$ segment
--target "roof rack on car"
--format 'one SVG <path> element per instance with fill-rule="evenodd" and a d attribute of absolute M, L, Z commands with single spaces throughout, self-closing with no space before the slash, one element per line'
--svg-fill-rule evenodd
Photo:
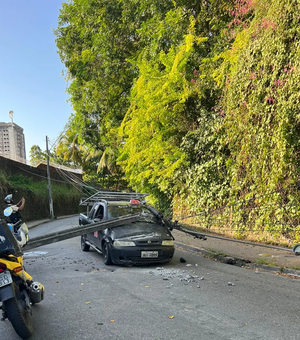
<path fill-rule="evenodd" d="M 85 197 L 80 199 L 80 205 L 90 205 L 100 201 L 121 201 L 140 200 L 145 199 L 149 194 L 144 193 L 128 192 L 130 193 L 124 192 L 116 192 L 102 191 L 98 191 L 98 192 L 89 197 Z"/>

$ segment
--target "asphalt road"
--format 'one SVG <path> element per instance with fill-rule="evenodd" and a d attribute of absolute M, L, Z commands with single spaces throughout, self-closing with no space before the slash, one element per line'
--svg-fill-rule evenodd
<path fill-rule="evenodd" d="M 85 253 L 80 250 L 80 238 L 76 238 L 34 249 L 25 255 L 25 267 L 34 279 L 43 283 L 46 289 L 45 300 L 33 307 L 33 320 L 35 331 L 32 340 L 122 339 L 127 340 L 177 339 L 225 340 L 262 339 L 299 339 L 300 293 L 300 280 L 295 279 L 219 263 L 195 254 L 176 249 L 172 262 L 161 267 L 155 266 L 138 267 L 104 266 L 101 255 L 94 251 Z M 41 232 L 53 232 L 77 223 L 77 218 L 73 218 L 49 223 L 29 231 L 33 238 Z M 19 339 L 7 320 L 0 323 L 1 340 Z M 180 257 L 186 258 L 187 263 L 180 263 Z"/>

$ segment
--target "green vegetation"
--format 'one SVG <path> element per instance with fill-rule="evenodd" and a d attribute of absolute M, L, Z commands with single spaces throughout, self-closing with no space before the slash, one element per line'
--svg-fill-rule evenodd
<path fill-rule="evenodd" d="M 58 49 L 69 85 L 68 90 L 75 113 L 70 119 L 56 151 L 60 161 L 82 166 L 88 179 L 111 189 L 130 188 L 151 193 L 152 202 L 158 202 L 164 210 L 171 206 L 177 219 L 189 215 L 198 215 L 191 222 L 209 230 L 229 233 L 241 239 L 251 236 L 275 242 L 300 240 L 299 178 L 300 102 L 299 74 L 300 34 L 299 18 L 300 0 L 210 0 L 206 1 L 180 0 L 133 0 L 108 2 L 104 0 L 75 0 L 63 4 L 55 34 Z"/>
<path fill-rule="evenodd" d="M 262 265 L 271 266 L 273 267 L 276 266 L 275 262 L 273 261 L 268 260 L 264 258 L 260 258 L 262 259 L 258 259 L 255 261 L 258 265 Z"/>

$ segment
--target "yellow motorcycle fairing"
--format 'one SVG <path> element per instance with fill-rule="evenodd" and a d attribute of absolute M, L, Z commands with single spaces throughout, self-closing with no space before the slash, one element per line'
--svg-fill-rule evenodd
<path fill-rule="evenodd" d="M 31 281 L 33 280 L 31 276 L 24 270 L 23 265 L 23 257 L 16 257 L 12 255 L 9 255 L 9 258 L 16 259 L 18 260 L 16 261 L 10 261 L 0 257 L 0 262 L 5 264 L 8 270 L 9 269 L 10 271 L 14 271 L 15 275 L 17 275 L 21 277 L 24 281 L 28 281 L 27 280 Z M 17 269 L 18 267 L 22 267 L 23 269 L 19 271 Z"/>

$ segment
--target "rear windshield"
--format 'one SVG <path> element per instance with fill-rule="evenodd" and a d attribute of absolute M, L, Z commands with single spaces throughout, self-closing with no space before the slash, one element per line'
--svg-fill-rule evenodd
<path fill-rule="evenodd" d="M 141 206 L 133 206 L 122 205 L 118 206 L 108 206 L 108 218 L 114 218 L 127 215 L 138 214 L 142 212 L 143 210 Z"/>

